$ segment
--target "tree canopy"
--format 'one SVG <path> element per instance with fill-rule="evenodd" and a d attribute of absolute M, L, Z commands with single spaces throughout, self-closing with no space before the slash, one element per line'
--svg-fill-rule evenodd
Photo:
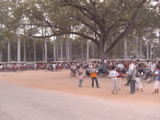
<path fill-rule="evenodd" d="M 153 6 L 146 0 L 44 0 L 27 0 L 22 2 L 21 2 L 17 8 L 14 12 L 13 21 L 18 21 L 16 26 L 22 26 L 22 29 L 26 28 L 29 35 L 36 38 L 48 38 L 54 36 L 68 35 L 73 34 L 81 37 L 85 40 L 90 40 L 95 43 L 98 49 L 99 54 L 101 59 L 108 55 L 118 42 L 119 42 L 126 36 L 131 34 L 136 33 L 140 35 L 144 35 L 146 31 L 151 30 L 155 30 L 159 29 L 160 21 L 159 22 L 160 17 L 159 13 L 155 10 Z M 45 34 L 42 34 L 42 28 L 45 28 Z"/>

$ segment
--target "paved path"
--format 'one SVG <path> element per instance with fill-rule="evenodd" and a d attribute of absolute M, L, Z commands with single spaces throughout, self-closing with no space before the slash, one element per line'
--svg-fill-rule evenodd
<path fill-rule="evenodd" d="M 69 94 L 53 91 L 42 90 L 30 88 L 22 86 L 12 83 L 6 81 L 0 80 L 0 120 L 160 120 L 160 104 L 156 103 L 150 104 L 152 103 L 133 103 L 127 102 L 129 103 L 118 102 L 106 100 L 95 98 L 84 96 Z"/>

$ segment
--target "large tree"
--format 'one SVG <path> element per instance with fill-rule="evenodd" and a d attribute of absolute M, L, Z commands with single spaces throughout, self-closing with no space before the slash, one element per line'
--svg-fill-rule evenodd
<path fill-rule="evenodd" d="M 40 1 L 31 0 L 22 5 L 23 9 L 21 9 L 25 15 L 25 19 L 29 19 L 27 25 L 32 25 L 32 27 L 29 31 L 29 35 L 39 38 L 43 38 L 55 36 L 59 36 L 65 34 L 74 34 L 82 37 L 86 40 L 90 40 L 96 44 L 101 59 L 103 60 L 106 54 L 108 55 L 118 42 L 122 40 L 126 36 L 138 30 L 141 31 L 150 27 L 154 27 L 155 29 L 155 24 L 159 24 L 159 18 L 158 14 L 150 9 L 151 8 L 150 3 L 145 0 L 53 0 L 55 1 L 50 0 Z M 40 35 L 42 26 L 46 29 L 46 34 Z M 152 18 L 152 21 L 147 19 L 145 18 Z M 115 39 L 110 39 L 113 38 Z"/>

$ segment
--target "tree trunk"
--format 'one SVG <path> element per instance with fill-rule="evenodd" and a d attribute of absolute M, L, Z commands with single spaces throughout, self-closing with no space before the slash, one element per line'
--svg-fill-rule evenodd
<path fill-rule="evenodd" d="M 21 47 L 20 34 L 20 28 L 18 28 L 17 31 L 17 62 L 20 63 L 21 59 Z M 16 8 L 18 6 L 19 2 L 19 0 L 16 0 Z"/>
<path fill-rule="evenodd" d="M 148 60 L 149 58 L 149 47 L 148 40 L 146 45 L 147 49 L 147 56 L 146 54 Z"/>
<path fill-rule="evenodd" d="M 95 58 L 95 49 L 93 41 L 92 44 L 92 58 Z"/>
<path fill-rule="evenodd" d="M 7 44 L 8 50 L 8 62 L 11 62 L 11 43 L 9 39 L 8 41 L 8 46 Z"/>
<path fill-rule="evenodd" d="M 159 33 L 159 49 L 160 47 L 160 31 Z"/>
<path fill-rule="evenodd" d="M 81 57 L 83 61 L 84 55 L 84 44 L 82 40 L 82 49 L 81 48 L 82 51 L 81 52 L 82 56 L 81 54 L 82 57 Z"/>
<path fill-rule="evenodd" d="M 138 50 L 139 46 L 138 41 L 138 37 L 136 37 L 136 41 L 135 45 L 136 43 L 135 47 L 135 51 L 136 59 L 140 58 L 139 57 L 139 53 Z"/>
<path fill-rule="evenodd" d="M 59 43 L 60 42 L 56 41 L 56 55 L 58 62 L 59 60 Z"/>
<path fill-rule="evenodd" d="M 127 59 L 128 58 L 127 51 L 127 40 L 128 39 L 124 38 L 124 59 Z"/>
<path fill-rule="evenodd" d="M 47 40 L 45 38 L 45 57 L 44 61 L 47 62 Z"/>
<path fill-rule="evenodd" d="M 72 40 L 69 40 L 69 61 L 72 60 Z"/>
<path fill-rule="evenodd" d="M 2 62 L 3 54 L 2 49 L 0 49 L 0 62 Z"/>
<path fill-rule="evenodd" d="M 86 58 L 88 62 L 89 60 L 89 40 L 87 40 L 87 58 Z"/>
<path fill-rule="evenodd" d="M 112 35 L 114 34 L 111 34 L 111 42 L 113 43 L 115 39 L 116 38 Z M 112 58 L 115 59 L 115 55 L 116 54 L 112 55 Z M 115 49 L 113 47 L 112 51 L 114 52 Z"/>
<path fill-rule="evenodd" d="M 52 56 L 55 62 L 54 50 L 54 43 L 53 41 L 53 46 L 52 53 L 53 51 L 53 56 Z"/>
<path fill-rule="evenodd" d="M 61 61 L 63 61 L 63 41 L 60 41 L 61 45 Z"/>
<path fill-rule="evenodd" d="M 31 44 L 30 42 L 29 50 L 28 51 L 29 55 L 28 59 L 29 57 L 29 61 L 33 61 L 31 59 Z"/>
<path fill-rule="evenodd" d="M 142 44 L 143 41 L 141 39 L 140 44 L 140 58 L 143 59 L 142 48 L 143 47 Z"/>
<path fill-rule="evenodd" d="M 54 61 L 58 60 L 56 58 L 56 38 L 54 36 L 54 46 L 53 47 L 54 51 L 53 49 L 54 57 Z"/>
<path fill-rule="evenodd" d="M 44 41 L 44 61 L 47 62 L 47 58 L 48 54 L 47 51 L 48 53 L 47 46 L 47 39 L 45 38 Z M 46 27 L 44 33 L 45 32 L 44 34 L 45 34 L 46 37 L 46 35 Z"/>
<path fill-rule="evenodd" d="M 34 60 L 36 63 L 36 40 L 34 40 Z"/>
<path fill-rule="evenodd" d="M 21 53 L 20 55 L 21 51 L 21 47 L 20 34 L 20 28 L 18 28 L 17 33 L 17 62 L 20 63 L 21 59 Z"/>
<path fill-rule="evenodd" d="M 24 59 L 22 60 L 26 61 L 26 40 L 24 40 L 24 57 L 23 55 Z"/>
<path fill-rule="evenodd" d="M 116 51 L 115 49 L 116 53 L 116 59 L 118 56 L 118 43 L 115 47 Z"/>
<path fill-rule="evenodd" d="M 69 41 L 66 35 L 66 60 L 69 61 L 70 61 L 70 48 Z"/>
<path fill-rule="evenodd" d="M 45 57 L 44 54 L 44 38 L 42 37 L 42 60 L 43 62 L 45 58 L 43 57 Z M 44 35 L 44 29 L 42 25 L 42 36 L 45 36 Z"/>
<path fill-rule="evenodd" d="M 160 47 L 160 31 L 159 33 L 159 49 Z M 158 56 L 159 58 L 160 56 L 160 55 Z M 160 12 L 160 9 L 159 10 Z"/>
<path fill-rule="evenodd" d="M 99 53 L 101 60 L 102 63 L 104 63 L 104 57 L 105 53 L 104 55 L 105 51 L 104 53 L 105 50 L 105 46 L 104 48 L 105 45 L 105 42 L 104 42 L 106 38 L 105 38 L 104 34 L 105 36 L 105 31 L 103 29 L 102 32 L 100 40 L 100 53 Z"/>
<path fill-rule="evenodd" d="M 132 46 L 129 46 L 129 58 L 132 59 Z"/>
<path fill-rule="evenodd" d="M 42 37 L 42 61 L 44 61 L 44 41 Z"/>
<path fill-rule="evenodd" d="M 153 58 L 157 57 L 156 56 L 156 44 L 154 40 L 153 47 Z"/>
<path fill-rule="evenodd" d="M 151 41 L 150 43 L 150 59 L 152 59 L 152 53 L 153 53 L 152 49 L 153 45 Z"/>

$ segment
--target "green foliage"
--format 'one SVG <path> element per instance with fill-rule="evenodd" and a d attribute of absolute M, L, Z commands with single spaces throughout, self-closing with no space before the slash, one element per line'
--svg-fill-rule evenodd
<path fill-rule="evenodd" d="M 84 40 L 90 40 L 96 44 L 98 49 L 100 57 L 102 57 L 104 53 L 109 54 L 114 47 L 118 44 L 121 48 L 122 46 L 121 40 L 125 37 L 131 41 L 135 41 L 135 36 L 142 37 L 147 35 L 150 31 L 153 35 L 158 28 L 159 30 L 160 20 L 159 22 L 160 17 L 158 13 L 154 10 L 154 6 L 150 6 L 150 4 L 144 0 L 106 0 L 102 2 L 99 0 L 64 0 L 28 0 L 21 2 L 17 6 L 15 0 L 8 1 L 2 0 L 0 6 L 0 23 L 1 31 L 0 38 L 5 40 L 1 37 L 8 36 L 9 39 L 16 34 L 17 28 L 20 28 L 27 32 L 21 34 L 26 34 L 36 38 L 48 38 L 52 36 L 60 36 L 74 34 L 80 37 Z M 81 46 L 77 46 L 83 41 L 81 39 L 72 43 L 77 49 L 77 54 L 79 51 Z M 112 42 L 111 35 L 118 37 L 115 38 Z M 42 28 L 45 29 L 42 35 Z M 105 51 L 104 47 L 108 48 Z M 142 1 L 145 3 L 141 5 Z M 156 36 L 152 36 L 153 39 Z M 105 46 L 107 42 L 107 47 Z"/>

